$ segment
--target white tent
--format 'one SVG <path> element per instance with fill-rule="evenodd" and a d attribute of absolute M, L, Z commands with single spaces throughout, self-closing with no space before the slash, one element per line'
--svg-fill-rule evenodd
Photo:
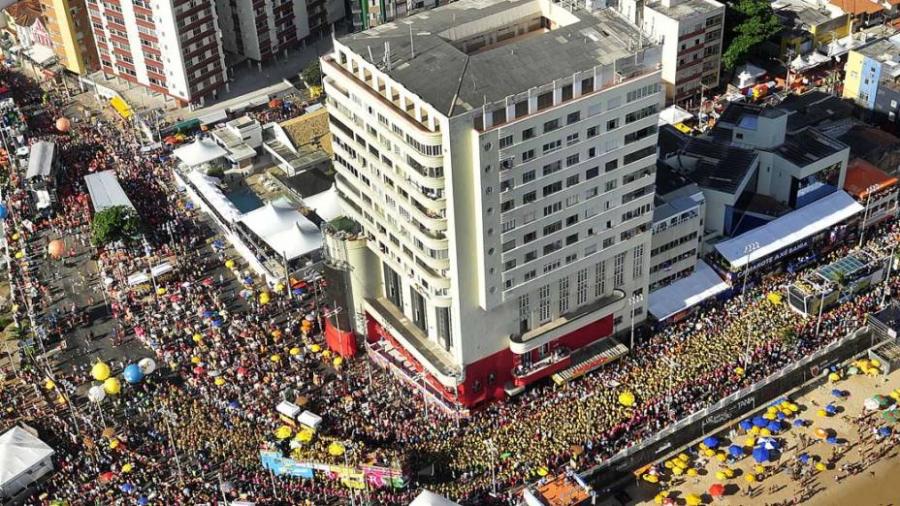
<path fill-rule="evenodd" d="M 305 205 L 309 208 L 314 210 L 318 216 L 327 222 L 332 220 L 343 214 L 338 201 L 338 197 L 336 193 L 336 188 L 333 184 L 330 189 L 303 199 Z"/>
<path fill-rule="evenodd" d="M 224 194 L 218 187 L 219 180 L 213 177 L 207 175 L 201 170 L 193 170 L 188 175 L 188 180 L 193 184 L 204 199 L 228 222 L 233 222 L 239 220 L 242 214 L 237 208 Z"/>
<path fill-rule="evenodd" d="M 124 206 L 133 209 L 135 208 L 121 186 L 113 169 L 85 175 L 84 179 L 94 207 L 95 212 L 117 206 Z"/>
<path fill-rule="evenodd" d="M 44 475 L 53 470 L 52 457 L 55 453 L 53 449 L 27 430 L 17 426 L 0 436 L 0 496 L 12 497 Z"/>
<path fill-rule="evenodd" d="M 749 63 L 747 63 L 738 69 L 736 73 L 735 84 L 738 88 L 745 88 L 756 83 L 756 81 L 766 75 L 766 70 Z"/>
<path fill-rule="evenodd" d="M 693 118 L 693 114 L 682 108 L 676 105 L 672 105 L 659 113 L 658 122 L 659 125 L 667 124 L 674 125 L 688 120 Z"/>
<path fill-rule="evenodd" d="M 26 179 L 30 180 L 36 177 L 48 178 L 52 173 L 55 154 L 55 144 L 47 141 L 39 141 L 32 145 L 29 154 L 28 167 L 26 173 Z"/>
<path fill-rule="evenodd" d="M 226 156 L 228 152 L 212 140 L 208 138 L 203 138 L 192 143 L 178 148 L 173 151 L 174 156 L 180 160 L 186 167 L 194 167 Z"/>
<path fill-rule="evenodd" d="M 294 259 L 318 249 L 322 246 L 323 240 L 320 230 L 285 199 L 280 199 L 243 215 L 240 220 L 248 229 L 265 242 L 276 253 L 286 256 L 288 260 Z"/>
<path fill-rule="evenodd" d="M 410 504 L 410 506 L 459 506 L 459 504 L 439 495 L 424 489 Z"/>
<path fill-rule="evenodd" d="M 649 300 L 649 312 L 658 320 L 662 321 L 677 313 L 693 306 L 728 289 L 729 285 L 703 260 L 697 262 L 694 272 L 690 276 L 681 279 L 650 293 Z"/>

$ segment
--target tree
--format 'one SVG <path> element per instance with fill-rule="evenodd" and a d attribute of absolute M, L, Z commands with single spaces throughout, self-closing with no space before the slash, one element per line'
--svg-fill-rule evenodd
<path fill-rule="evenodd" d="M 740 0 L 728 6 L 732 17 L 730 21 L 731 27 L 727 39 L 730 39 L 723 54 L 723 64 L 727 70 L 731 70 L 743 63 L 756 47 L 781 31 L 783 27 L 782 23 L 767 0 Z"/>
<path fill-rule="evenodd" d="M 95 214 L 92 223 L 92 240 L 97 245 L 103 245 L 113 241 L 129 239 L 135 237 L 139 231 L 139 222 L 136 212 L 132 208 L 125 206 L 115 206 L 104 209 Z"/>
<path fill-rule="evenodd" d="M 315 59 L 307 65 L 300 74 L 302 78 L 308 86 L 321 86 L 321 70 L 318 58 Z"/>

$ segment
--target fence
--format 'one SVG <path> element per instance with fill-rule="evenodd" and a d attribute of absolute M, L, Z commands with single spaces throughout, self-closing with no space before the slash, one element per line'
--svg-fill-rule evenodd
<path fill-rule="evenodd" d="M 867 327 L 863 327 L 808 356 L 773 373 L 764 379 L 721 400 L 714 405 L 703 409 L 667 427 L 650 438 L 619 452 L 600 464 L 580 474 L 596 488 L 608 487 L 631 475 L 631 470 L 658 461 L 662 454 L 687 445 L 711 431 L 716 431 L 721 425 L 748 413 L 793 389 L 814 379 L 823 377 L 821 372 L 831 365 L 861 354 L 872 347 L 883 342 L 884 338 Z"/>

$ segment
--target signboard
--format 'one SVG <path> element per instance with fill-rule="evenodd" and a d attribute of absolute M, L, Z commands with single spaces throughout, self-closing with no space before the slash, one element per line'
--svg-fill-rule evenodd
<path fill-rule="evenodd" d="M 406 481 L 401 470 L 376 466 L 364 465 L 359 468 L 328 464 L 317 462 L 305 462 L 283 457 L 278 452 L 270 451 L 260 451 L 260 462 L 264 468 L 279 476 L 288 476 L 312 479 L 319 473 L 319 477 L 334 480 L 339 480 L 344 486 L 354 489 L 377 488 L 389 487 L 394 488 L 402 488 L 406 486 Z"/>

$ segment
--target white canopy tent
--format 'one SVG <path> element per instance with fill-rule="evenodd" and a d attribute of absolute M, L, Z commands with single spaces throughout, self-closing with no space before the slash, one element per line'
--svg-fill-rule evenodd
<path fill-rule="evenodd" d="M 410 504 L 410 506 L 459 506 L 459 504 L 448 499 L 442 496 L 424 489 Z"/>
<path fill-rule="evenodd" d="M 658 320 L 662 321 L 680 312 L 704 301 L 728 289 L 729 285 L 705 262 L 701 260 L 696 264 L 694 272 L 690 276 L 681 279 L 650 293 L 649 298 L 649 312 Z"/>
<path fill-rule="evenodd" d="M 813 51 L 805 55 L 799 55 L 790 62 L 791 70 L 795 72 L 803 72 L 830 61 L 831 58 L 816 51 Z"/>
<path fill-rule="evenodd" d="M 113 169 L 99 172 L 86 175 L 84 178 L 95 212 L 98 212 L 111 207 L 120 206 L 124 206 L 133 209 L 135 208 L 127 196 L 119 183 Z"/>
<path fill-rule="evenodd" d="M 318 216 L 327 222 L 332 220 L 342 215 L 343 213 L 340 207 L 336 191 L 336 187 L 333 184 L 330 189 L 303 199 L 306 206 L 315 211 Z"/>
<path fill-rule="evenodd" d="M 55 453 L 53 449 L 26 429 L 16 426 L 0 436 L 0 496 L 10 497 L 17 494 L 44 475 L 53 470 L 52 457 Z"/>
<path fill-rule="evenodd" d="M 738 88 L 745 88 L 754 84 L 761 78 L 766 75 L 766 70 L 749 63 L 747 63 L 739 68 L 736 72 L 736 75 L 734 83 Z"/>
<path fill-rule="evenodd" d="M 319 229 L 307 218 L 296 209 L 285 199 L 278 199 L 244 215 L 239 219 L 248 229 L 265 242 L 275 252 L 284 256 L 289 260 L 296 258 L 319 249 L 323 243 L 323 238 Z"/>
<path fill-rule="evenodd" d="M 716 245 L 716 249 L 731 266 L 732 270 L 736 270 L 788 247 L 831 227 L 862 211 L 864 207 L 841 189 L 831 194 L 750 231 Z"/>
<path fill-rule="evenodd" d="M 26 173 L 26 179 L 30 180 L 36 177 L 46 178 L 52 174 L 55 151 L 55 144 L 47 141 L 39 141 L 32 145 L 29 154 L 28 167 Z"/>
<path fill-rule="evenodd" d="M 226 156 L 229 153 L 210 138 L 204 138 L 178 148 L 173 151 L 174 156 L 183 164 L 188 167 L 195 167 Z"/>
<path fill-rule="evenodd" d="M 675 125 L 693 118 L 693 114 L 682 108 L 676 105 L 673 105 L 659 112 L 658 125 L 668 124 Z"/>
<path fill-rule="evenodd" d="M 193 170 L 188 174 L 187 178 L 196 188 L 202 196 L 226 221 L 231 222 L 240 220 L 242 214 L 237 208 L 224 194 L 218 186 L 219 180 L 213 177 L 207 175 L 201 170 Z"/>

